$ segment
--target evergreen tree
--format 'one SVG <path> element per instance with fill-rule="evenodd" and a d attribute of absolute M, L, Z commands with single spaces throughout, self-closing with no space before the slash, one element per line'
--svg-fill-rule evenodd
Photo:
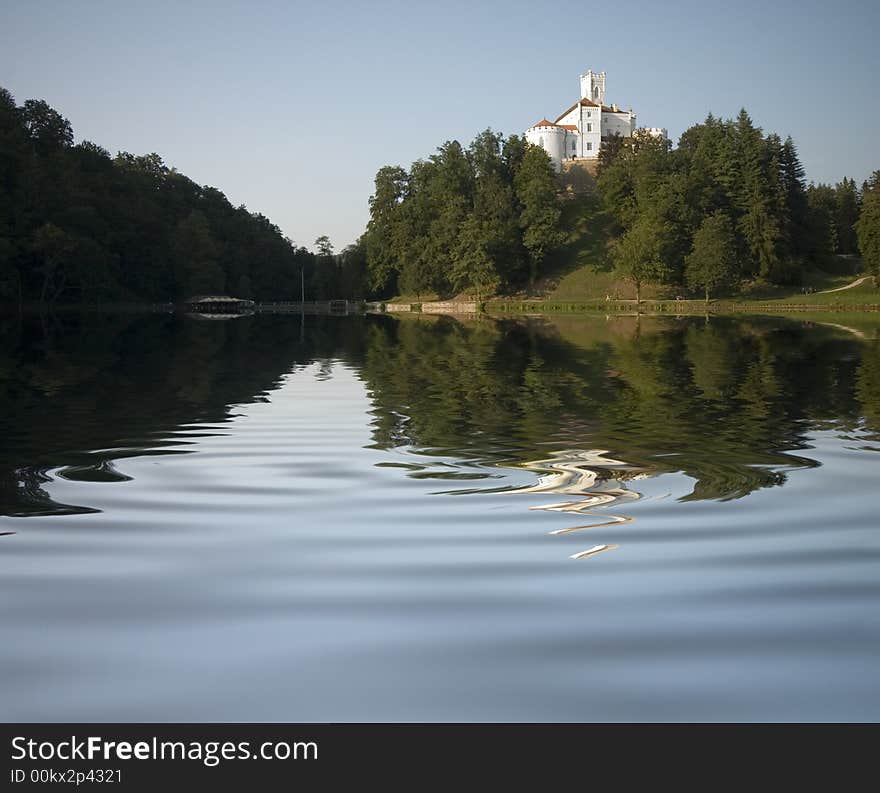
<path fill-rule="evenodd" d="M 802 247 L 806 259 L 816 267 L 828 267 L 838 246 L 838 237 L 836 223 L 837 207 L 835 189 L 825 184 L 811 185 L 807 191 L 808 212 L 804 232 Z"/>
<path fill-rule="evenodd" d="M 803 241 L 807 223 L 808 207 L 806 188 L 805 173 L 792 138 L 788 136 L 779 150 L 778 161 L 788 220 L 787 235 L 791 252 L 794 256 L 803 257 L 805 253 Z"/>
<path fill-rule="evenodd" d="M 865 269 L 872 274 L 876 286 L 880 277 L 880 171 L 875 171 L 870 179 L 864 184 L 862 192 L 862 205 L 857 227 L 859 246 Z"/>
<path fill-rule="evenodd" d="M 837 235 L 837 252 L 846 255 L 858 254 L 858 239 L 855 227 L 859 217 L 860 205 L 860 196 L 854 179 L 845 178 L 835 187 L 835 227 Z"/>

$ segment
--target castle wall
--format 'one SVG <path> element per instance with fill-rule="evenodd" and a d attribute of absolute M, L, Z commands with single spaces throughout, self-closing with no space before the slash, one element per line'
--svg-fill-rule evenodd
<path fill-rule="evenodd" d="M 544 136 L 545 142 L 544 147 L 557 168 L 561 168 L 562 162 L 566 157 L 565 146 L 566 137 L 565 130 L 558 128 L 546 128 Z"/>
<path fill-rule="evenodd" d="M 600 107 L 579 106 L 581 113 L 581 122 L 579 126 L 581 130 L 581 135 L 579 156 L 585 158 L 597 158 L 601 144 L 602 124 L 602 112 Z"/>
<path fill-rule="evenodd" d="M 564 116 L 559 119 L 556 123 L 563 125 L 567 124 L 579 126 L 580 113 L 579 112 L 582 106 L 578 105 L 570 111 Z"/>
<path fill-rule="evenodd" d="M 603 113 L 603 135 L 609 136 L 616 134 L 626 137 L 631 137 L 635 127 L 635 116 L 630 117 L 630 113 Z"/>

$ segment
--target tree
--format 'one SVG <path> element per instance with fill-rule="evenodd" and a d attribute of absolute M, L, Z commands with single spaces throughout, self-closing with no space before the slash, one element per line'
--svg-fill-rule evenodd
<path fill-rule="evenodd" d="M 321 235 L 316 239 L 315 244 L 319 256 L 326 257 L 333 257 L 333 246 L 328 236 L 326 235 Z"/>
<path fill-rule="evenodd" d="M 808 209 L 801 247 L 804 255 L 809 262 L 818 267 L 825 267 L 829 265 L 838 246 L 838 236 L 836 222 L 836 211 L 837 205 L 835 189 L 826 184 L 812 185 L 807 190 L 807 199 Z"/>
<path fill-rule="evenodd" d="M 86 301 L 104 299 L 154 301 L 193 291 L 220 291 L 227 282 L 233 290 L 248 276 L 256 299 L 283 299 L 298 296 L 301 265 L 311 266 L 314 255 L 286 243 L 278 227 L 258 213 L 232 206 L 220 190 L 200 185 L 165 164 L 157 153 L 138 155 L 122 152 L 113 158 L 101 146 L 85 141 L 73 147 L 73 129 L 65 118 L 42 101 L 30 100 L 18 108 L 12 95 L 0 87 L 0 299 L 51 303 L 60 299 Z"/>
<path fill-rule="evenodd" d="M 641 288 L 645 283 L 663 280 L 668 271 L 666 256 L 668 241 L 666 233 L 661 222 L 647 215 L 643 215 L 638 218 L 633 226 L 615 244 L 612 254 L 617 274 L 621 277 L 631 281 L 635 287 L 637 304 L 641 302 Z"/>
<path fill-rule="evenodd" d="M 415 257 L 405 262 L 400 272 L 399 285 L 402 292 L 406 294 L 415 294 L 417 301 L 421 301 L 422 296 L 432 289 L 432 273 L 431 269 L 422 257 Z"/>
<path fill-rule="evenodd" d="M 787 232 L 792 252 L 796 255 L 803 255 L 803 240 L 805 228 L 807 222 L 808 206 L 806 190 L 805 173 L 792 138 L 788 136 L 778 151 L 778 164 L 789 225 Z"/>
<path fill-rule="evenodd" d="M 837 252 L 846 255 L 858 253 L 858 241 L 855 226 L 858 221 L 860 208 L 860 196 L 854 180 L 845 178 L 835 186 L 835 226 L 837 234 Z"/>
<path fill-rule="evenodd" d="M 479 303 L 483 302 L 487 296 L 496 290 L 501 280 L 490 252 L 493 235 L 490 223 L 471 216 L 463 224 L 456 252 L 455 268 L 453 272 L 453 284 L 457 291 L 471 290 Z"/>
<path fill-rule="evenodd" d="M 553 173 L 543 151 L 536 157 L 520 136 L 506 138 L 490 129 L 479 134 L 465 150 L 458 141 L 447 141 L 429 158 L 415 161 L 407 172 L 393 166 L 380 169 L 376 177 L 376 189 L 370 200 L 370 220 L 362 240 L 372 288 L 387 293 L 393 288 L 419 296 L 431 290 L 443 295 L 466 289 L 477 289 L 484 295 L 504 285 L 522 284 L 528 272 L 529 252 L 535 268 L 553 242 L 548 232 L 559 218 Z"/>
<path fill-rule="evenodd" d="M 874 276 L 875 286 L 880 278 L 880 171 L 875 171 L 870 179 L 865 183 L 862 193 L 862 206 L 857 226 L 859 246 L 866 270 Z"/>
<path fill-rule="evenodd" d="M 248 299 L 253 298 L 253 291 L 250 277 L 246 274 L 242 274 L 237 281 L 236 292 L 236 297 Z"/>
<path fill-rule="evenodd" d="M 315 242 L 317 252 L 313 260 L 313 272 L 310 281 L 310 291 L 313 299 L 322 300 L 343 297 L 340 286 L 337 269 L 337 258 L 334 254 L 332 244 L 327 235 L 320 235 Z"/>
<path fill-rule="evenodd" d="M 203 294 L 222 293 L 225 287 L 225 276 L 217 262 L 217 246 L 204 214 L 197 210 L 192 210 L 187 217 L 179 222 L 173 236 L 172 249 L 175 260 L 175 269 L 178 295 L 189 296 Z"/>
<path fill-rule="evenodd" d="M 40 262 L 38 271 L 42 276 L 42 284 L 40 290 L 39 300 L 41 304 L 54 301 L 63 290 L 67 277 L 64 271 L 64 266 L 74 247 L 74 241 L 65 231 L 51 223 L 45 223 L 34 232 L 32 244 L 32 249 Z"/>
<path fill-rule="evenodd" d="M 339 265 L 340 293 L 347 299 L 362 299 L 367 297 L 368 287 L 366 280 L 367 267 L 366 262 L 366 252 L 363 245 L 359 242 L 345 247 L 338 257 Z"/>
<path fill-rule="evenodd" d="M 782 230 L 769 208 L 769 202 L 760 184 L 755 183 L 748 197 L 745 211 L 740 226 L 749 251 L 757 269 L 757 273 L 761 278 L 770 279 L 780 260 L 778 245 Z"/>
<path fill-rule="evenodd" d="M 519 221 L 522 232 L 522 243 L 528 252 L 529 264 L 529 284 L 534 284 L 539 266 L 547 254 L 562 242 L 562 234 L 559 227 L 561 211 L 557 197 L 557 184 L 550 158 L 541 147 L 529 146 L 522 159 L 514 180 L 516 196 L 522 208 Z"/>
<path fill-rule="evenodd" d="M 371 289 L 382 290 L 392 285 L 392 281 L 399 268 L 399 263 L 397 258 L 395 241 L 399 234 L 399 208 L 407 192 L 409 176 L 404 169 L 396 166 L 385 166 L 378 171 L 375 178 L 375 190 L 369 201 L 370 216 L 364 236 L 368 270 Z"/>
<path fill-rule="evenodd" d="M 703 290 L 707 304 L 712 292 L 730 285 L 734 282 L 737 271 L 737 255 L 734 228 L 731 219 L 723 213 L 718 212 L 704 219 L 694 237 L 692 250 L 685 260 L 685 278 L 690 288 Z"/>
<path fill-rule="evenodd" d="M 38 150 L 45 153 L 53 149 L 72 146 L 73 140 L 73 132 L 70 122 L 53 109 L 44 100 L 27 100 L 22 109 L 21 116 L 28 134 Z"/>

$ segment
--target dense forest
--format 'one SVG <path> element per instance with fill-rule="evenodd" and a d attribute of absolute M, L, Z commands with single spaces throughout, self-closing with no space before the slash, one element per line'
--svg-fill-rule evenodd
<path fill-rule="evenodd" d="M 557 180 L 545 151 L 529 145 L 519 136 L 507 137 L 486 129 L 465 150 L 458 141 L 446 142 L 434 155 L 413 164 L 409 171 L 390 165 L 379 170 L 375 182 L 375 192 L 370 201 L 370 219 L 362 241 L 366 254 L 372 288 L 384 293 L 403 292 L 419 296 L 432 292 L 443 294 L 469 292 L 481 298 L 522 283 L 533 282 L 546 253 L 561 241 Z"/>
<path fill-rule="evenodd" d="M 842 265 L 839 256 L 863 256 L 865 267 L 876 275 L 880 269 L 880 171 L 860 188 L 849 178 L 834 186 L 808 184 L 793 140 L 762 133 L 744 109 L 734 121 L 709 118 L 685 131 L 675 149 L 669 141 L 638 132 L 633 138 L 606 139 L 598 162 L 597 191 L 601 201 L 584 205 L 584 212 L 613 218 L 605 247 L 617 275 L 634 283 L 638 297 L 643 284 L 652 283 L 707 297 L 722 291 L 736 291 L 745 281 L 798 285 L 808 269 L 833 272 Z M 456 141 L 444 143 L 434 155 L 414 163 L 409 170 L 388 166 L 377 172 L 370 218 L 363 240 L 371 286 L 385 294 L 470 293 L 480 298 L 493 293 L 509 293 L 533 284 L 544 273 L 564 235 L 561 206 L 565 199 L 547 155 L 518 136 L 504 137 L 487 129 L 465 149 Z"/>
<path fill-rule="evenodd" d="M 807 184 L 794 142 L 756 128 L 744 109 L 735 120 L 719 120 L 710 115 L 705 121 L 686 130 L 675 149 L 665 140 L 638 134 L 633 139 L 616 141 L 601 152 L 598 186 L 604 207 L 612 214 L 617 228 L 611 255 L 619 274 L 635 283 L 637 291 L 644 281 L 684 285 L 707 294 L 738 287 L 742 282 L 756 279 L 773 284 L 799 284 L 806 269 L 834 270 L 837 255 L 858 255 L 860 232 L 870 224 L 858 220 L 863 199 L 853 180 L 845 179 L 835 186 Z M 863 191 L 871 204 L 880 182 L 876 175 Z M 866 263 L 878 264 L 866 255 Z"/>
<path fill-rule="evenodd" d="M 315 241 L 314 252 L 293 243 L 265 216 L 231 204 L 219 189 L 199 185 L 165 163 L 158 154 L 115 156 L 88 140 L 75 144 L 71 123 L 42 100 L 29 100 L 19 107 L 9 92 L 0 87 L 0 303 L 43 303 L 169 302 L 197 294 L 222 293 L 265 301 L 300 300 L 317 299 L 470 294 L 480 299 L 530 288 L 549 270 L 566 236 L 565 193 L 546 153 L 517 135 L 506 137 L 487 129 L 466 147 L 452 140 L 408 169 L 388 165 L 377 172 L 367 228 L 359 241 L 336 254 L 326 236 Z M 835 185 L 808 185 L 793 142 L 757 128 L 744 109 L 734 121 L 709 118 L 685 131 L 675 149 L 665 140 L 644 135 L 606 140 L 601 152 L 596 182 L 599 200 L 583 206 L 586 223 L 602 224 L 606 257 L 619 277 L 631 281 L 639 295 L 643 284 L 658 284 L 677 293 L 709 296 L 737 291 L 745 282 L 798 285 L 807 271 L 853 267 L 840 256 L 861 256 L 866 270 L 880 276 L 880 170 L 860 188 L 849 178 Z"/>
<path fill-rule="evenodd" d="M 265 216 L 231 204 L 219 189 L 200 185 L 165 164 L 158 154 L 136 156 L 122 151 L 114 157 L 98 145 L 87 141 L 75 144 L 71 123 L 44 101 L 28 100 L 19 108 L 10 93 L 0 87 L 0 303 L 96 303 L 112 301 L 165 302 L 198 294 L 225 293 L 262 300 L 299 300 L 304 279 L 307 299 L 362 296 L 365 264 L 357 247 L 334 255 L 328 239 L 319 237 L 314 253 L 292 243 Z"/>

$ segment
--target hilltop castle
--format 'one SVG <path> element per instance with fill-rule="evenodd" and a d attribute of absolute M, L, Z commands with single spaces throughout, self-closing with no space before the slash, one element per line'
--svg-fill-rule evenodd
<path fill-rule="evenodd" d="M 597 159 L 603 141 L 614 134 L 631 138 L 636 128 L 636 116 L 632 109 L 622 110 L 615 104 L 605 106 L 606 73 L 589 71 L 580 77 L 580 99 L 552 122 L 544 118 L 525 132 L 526 141 L 545 149 L 557 169 L 561 169 L 563 161 L 574 159 Z M 667 137 L 666 128 L 649 128 L 648 134 Z"/>

